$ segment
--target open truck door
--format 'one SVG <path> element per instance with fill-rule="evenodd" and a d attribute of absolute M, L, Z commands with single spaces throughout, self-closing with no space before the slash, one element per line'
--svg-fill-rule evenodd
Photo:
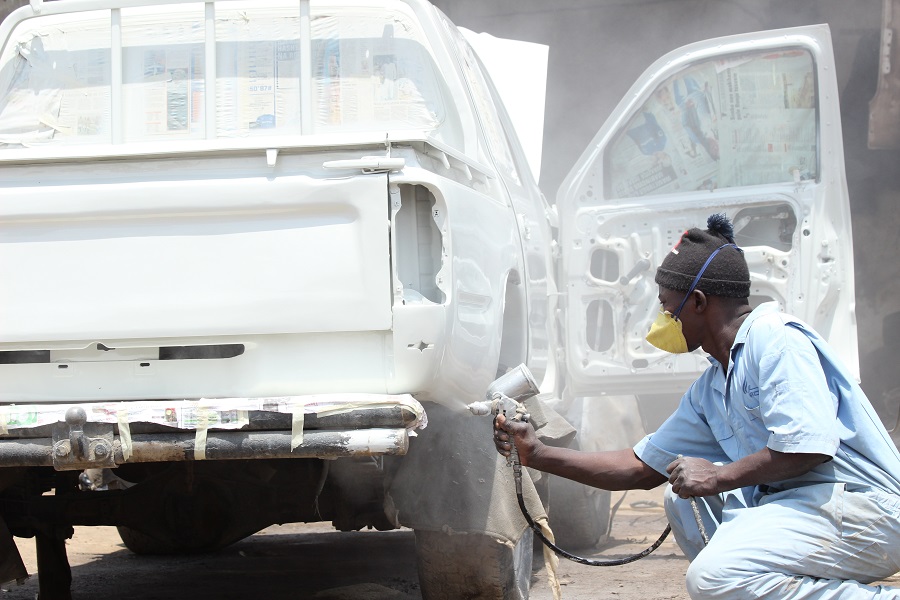
<path fill-rule="evenodd" d="M 734 222 L 736 243 L 743 248 L 751 272 L 751 305 L 775 299 L 784 309 L 814 326 L 836 349 L 851 369 L 858 372 L 851 224 L 843 156 L 837 82 L 829 27 L 821 25 L 725 37 L 693 44 L 662 57 L 642 75 L 603 126 L 562 185 L 556 202 L 560 217 L 561 281 L 568 392 L 574 396 L 681 393 L 709 364 L 702 352 L 674 356 L 652 347 L 644 338 L 659 309 L 654 271 L 687 228 L 705 227 L 708 215 L 722 211 Z"/>

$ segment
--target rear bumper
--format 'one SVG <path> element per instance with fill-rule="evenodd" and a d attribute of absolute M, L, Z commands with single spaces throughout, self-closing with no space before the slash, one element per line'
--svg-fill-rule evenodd
<path fill-rule="evenodd" d="M 314 431 L 304 433 L 303 441 L 293 449 L 291 432 L 208 432 L 203 445 L 203 458 L 207 460 L 292 458 L 334 458 L 358 456 L 404 455 L 408 448 L 408 431 L 404 429 L 366 429 L 343 431 Z M 190 461 L 199 459 L 197 438 L 194 434 L 180 432 L 176 433 L 141 434 L 132 436 L 129 458 L 125 459 L 121 439 L 117 437 L 112 445 L 114 467 L 125 463 Z M 18 440 L 0 439 L 0 467 L 41 466 L 56 466 L 56 444 L 51 437 Z M 108 462 L 89 458 L 88 462 L 80 461 L 74 466 L 59 470 L 80 469 L 102 466 L 109 467 Z"/>
<path fill-rule="evenodd" d="M 326 394 L 272 398 L 243 398 L 141 401 L 137 402 L 21 405 L 0 407 L 0 467 L 52 466 L 58 470 L 70 470 L 105 467 L 112 468 L 125 463 L 207 460 L 293 458 L 335 458 L 356 456 L 401 455 L 407 452 L 409 431 L 426 426 L 427 420 L 421 404 L 408 395 L 348 394 Z"/>

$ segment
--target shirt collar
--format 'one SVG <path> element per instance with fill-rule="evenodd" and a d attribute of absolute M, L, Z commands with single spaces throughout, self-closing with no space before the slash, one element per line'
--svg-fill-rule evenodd
<path fill-rule="evenodd" d="M 723 376 L 727 378 L 733 367 L 733 358 L 736 349 L 745 343 L 753 323 L 758 318 L 765 315 L 780 312 L 779 304 L 775 300 L 761 304 L 749 313 L 740 327 L 736 335 L 729 354 L 729 363 L 726 368 L 713 359 L 714 364 L 723 371 Z"/>
<path fill-rule="evenodd" d="M 750 312 L 740 327 L 737 333 L 731 349 L 732 353 L 737 346 L 745 343 L 752 325 L 754 321 L 762 316 L 780 312 L 779 305 L 777 301 L 772 301 L 761 304 Z"/>
<path fill-rule="evenodd" d="M 706 356 L 711 365 L 714 374 L 711 385 L 715 389 L 724 393 L 724 384 L 733 366 L 733 357 L 735 349 L 746 342 L 751 327 L 754 321 L 760 317 L 769 314 L 780 312 L 779 303 L 774 301 L 761 304 L 748 314 L 738 331 L 732 345 L 729 357 L 729 365 L 724 366 L 710 355 Z"/>

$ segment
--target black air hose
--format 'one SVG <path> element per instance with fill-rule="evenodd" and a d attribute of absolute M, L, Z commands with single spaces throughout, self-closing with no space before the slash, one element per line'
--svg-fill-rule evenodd
<path fill-rule="evenodd" d="M 526 507 L 522 490 L 522 469 L 515 442 L 511 444 L 511 456 L 517 498 L 520 509 L 529 526 L 541 541 L 558 555 L 568 559 L 585 565 L 606 567 L 624 565 L 638 560 L 647 556 L 656 550 L 668 536 L 671 531 L 671 526 L 667 525 L 660 537 L 652 545 L 641 552 L 624 558 L 600 561 L 577 556 L 570 553 L 558 547 L 546 537 L 529 513 Z"/>

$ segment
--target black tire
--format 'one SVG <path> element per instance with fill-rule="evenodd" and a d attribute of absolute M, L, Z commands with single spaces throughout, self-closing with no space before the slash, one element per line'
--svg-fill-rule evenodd
<path fill-rule="evenodd" d="M 189 538 L 182 536 L 164 535 L 156 536 L 125 526 L 117 526 L 118 533 L 126 548 L 137 555 L 183 555 L 208 553 L 220 550 L 242 539 L 247 536 L 224 538 L 216 530 L 202 531 L 194 530 Z"/>
<path fill-rule="evenodd" d="M 126 548 L 135 554 L 140 555 L 169 555 L 189 553 L 191 551 L 186 551 L 169 541 L 156 538 L 137 530 L 123 526 L 117 526 L 118 533 L 122 541 Z"/>
<path fill-rule="evenodd" d="M 513 548 L 485 534 L 447 534 L 440 532 L 416 530 L 417 562 L 422 600 L 452 600 L 469 599 L 490 600 L 528 600 L 532 567 L 533 533 L 527 529 Z"/>
<path fill-rule="evenodd" d="M 179 555 L 200 554 L 218 551 L 257 532 L 270 524 L 270 521 L 257 519 L 263 514 L 241 509 L 240 487 L 229 487 L 215 477 L 219 471 L 219 465 L 210 465 L 216 469 L 196 477 L 189 492 L 183 488 L 178 474 L 157 481 L 158 488 L 138 496 L 131 510 L 126 512 L 130 518 L 116 528 L 126 548 L 138 555 Z M 151 485 L 142 481 L 130 488 L 127 492 L 140 491 L 141 486 Z"/>
<path fill-rule="evenodd" d="M 563 478 L 550 475 L 548 485 L 548 515 L 550 527 L 553 532 L 557 545 L 564 550 L 576 550 L 595 549 L 606 543 L 609 535 L 611 512 L 611 495 L 609 491 L 598 489 Z"/>
<path fill-rule="evenodd" d="M 136 529 L 122 524 L 116 527 L 124 545 L 133 553 L 141 555 L 176 555 L 199 554 L 217 551 L 255 532 L 255 528 L 249 531 L 237 530 L 229 525 L 234 514 L 226 504 L 218 502 L 205 492 L 194 496 L 181 497 L 173 496 L 167 498 L 163 501 L 157 518 L 147 521 L 147 528 Z"/>

